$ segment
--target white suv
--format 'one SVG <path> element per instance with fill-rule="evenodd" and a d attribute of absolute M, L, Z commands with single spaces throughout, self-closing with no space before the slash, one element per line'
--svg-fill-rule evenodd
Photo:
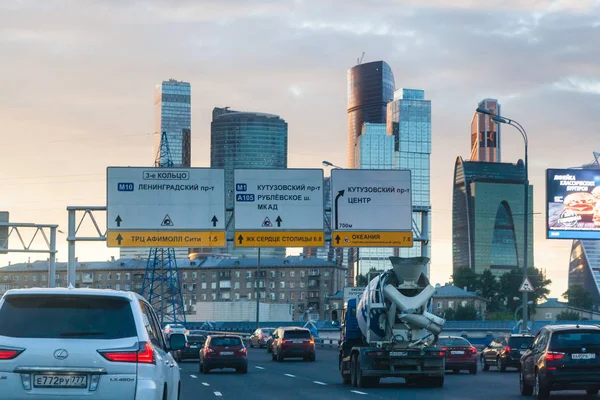
<path fill-rule="evenodd" d="M 172 334 L 168 343 L 164 340 L 156 314 L 147 301 L 136 293 L 109 290 L 52 288 L 54 289 L 19 289 L 7 291 L 0 301 L 0 395 L 3 400 L 38 399 L 58 398 L 65 399 L 102 399 L 172 400 L 179 399 L 180 389 L 180 370 L 169 351 L 185 347 L 185 335 Z"/>

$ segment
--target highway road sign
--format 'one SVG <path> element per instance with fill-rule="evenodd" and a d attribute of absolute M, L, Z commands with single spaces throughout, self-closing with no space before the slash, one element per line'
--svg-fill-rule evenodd
<path fill-rule="evenodd" d="M 365 289 L 365 287 L 344 287 L 343 294 L 344 302 L 346 302 L 350 299 L 353 298 L 360 299 Z"/>
<path fill-rule="evenodd" d="M 107 246 L 110 247 L 226 247 L 226 239 L 224 231 L 201 232 L 197 231 L 184 232 L 170 231 L 108 231 L 107 236 Z"/>
<path fill-rule="evenodd" d="M 324 247 L 324 231 L 314 231 L 310 232 L 306 231 L 298 232 L 266 231 L 236 231 L 234 237 L 236 247 Z"/>
<path fill-rule="evenodd" d="M 8 254 L 8 251 L 6 251 L 8 248 L 8 236 L 9 230 L 8 226 L 4 226 L 0 227 L 0 254 Z M 9 221 L 9 212 L 0 212 L 0 222 L 4 223 L 8 223 Z"/>
<path fill-rule="evenodd" d="M 535 291 L 533 286 L 528 277 L 525 277 L 519 289 L 520 292 L 533 292 Z"/>
<path fill-rule="evenodd" d="M 408 232 L 412 232 L 412 215 L 411 170 L 406 170 L 333 169 L 331 173 L 332 217 L 332 246 L 389 247 L 412 247 L 412 233 L 408 241 Z M 346 238 L 354 243 L 350 245 Z M 339 235 L 341 240 L 334 240 Z"/>
<path fill-rule="evenodd" d="M 392 232 L 383 231 L 379 232 L 365 232 L 357 231 L 353 232 L 339 231 L 332 236 L 333 245 L 337 247 L 413 247 L 413 235 L 412 231 Z"/>
<path fill-rule="evenodd" d="M 323 169 L 236 169 L 234 173 L 235 191 L 234 211 L 235 219 L 235 230 L 262 231 L 283 231 L 290 232 L 324 230 L 324 206 Z"/>
<path fill-rule="evenodd" d="M 202 232 L 225 231 L 225 202 L 224 169 L 196 168 L 156 168 L 134 167 L 107 167 L 107 223 L 108 231 L 143 231 L 147 233 L 166 231 L 176 232 L 181 236 L 190 231 Z"/>

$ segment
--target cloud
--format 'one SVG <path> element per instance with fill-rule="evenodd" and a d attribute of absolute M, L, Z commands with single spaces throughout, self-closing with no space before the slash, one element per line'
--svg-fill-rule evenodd
<path fill-rule="evenodd" d="M 531 141 L 532 179 L 538 193 L 543 193 L 543 166 L 577 166 L 591 157 L 590 133 L 596 131 L 595 116 L 600 105 L 600 56 L 596 49 L 600 38 L 599 1 L 447 0 L 306 0 L 302 1 L 260 0 L 115 0 L 82 2 L 78 0 L 4 1 L 0 6 L 0 117 L 4 132 L 10 132 L 11 148 L 27 149 L 27 163 L 17 151 L 0 158 L 1 171 L 18 171 L 29 176 L 43 170 L 57 176 L 73 165 L 88 172 L 104 171 L 107 164 L 152 165 L 152 141 L 142 134 L 153 131 L 153 88 L 156 83 L 169 77 L 192 82 L 193 164 L 200 166 L 210 165 L 210 118 L 215 105 L 280 114 L 289 123 L 290 167 L 320 167 L 323 158 L 345 166 L 347 119 L 346 105 L 347 71 L 365 51 L 364 62 L 385 59 L 394 70 L 396 86 L 422 88 L 433 106 L 432 196 L 434 209 L 451 210 L 449 184 L 456 155 L 469 155 L 470 123 L 477 102 L 484 97 L 498 97 L 505 114 L 526 126 Z M 450 246 L 435 247 L 435 242 L 451 239 L 451 213 L 441 213 L 433 218 L 433 262 L 448 266 Z M 86 199 L 92 204 L 104 199 L 84 196 L 105 190 L 102 176 L 85 185 L 68 188 L 71 198 Z M 503 160 L 512 161 L 523 156 L 521 139 L 505 130 Z M 30 191 L 13 190 L 1 199 L 0 209 L 20 206 Z M 53 214 L 39 214 L 47 222 L 65 219 L 63 206 Z M 536 242 L 536 252 L 553 252 L 544 240 Z M 98 138 L 102 151 L 85 148 L 91 138 Z M 48 145 L 48 137 L 72 140 Z M 543 233 L 544 224 L 537 224 L 536 235 Z M 543 197 L 536 197 L 536 207 L 542 207 Z M 122 135 L 123 141 L 110 139 Z M 564 254 L 554 258 L 569 259 Z"/>

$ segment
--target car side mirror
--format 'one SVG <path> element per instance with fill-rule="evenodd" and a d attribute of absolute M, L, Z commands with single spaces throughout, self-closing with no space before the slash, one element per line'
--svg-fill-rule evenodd
<path fill-rule="evenodd" d="M 179 350 L 185 347 L 186 339 L 184 334 L 171 334 L 170 338 L 169 339 L 169 346 L 170 350 Z"/>

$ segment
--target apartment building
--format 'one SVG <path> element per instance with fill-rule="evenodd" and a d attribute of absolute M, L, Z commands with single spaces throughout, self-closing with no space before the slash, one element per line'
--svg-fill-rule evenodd
<path fill-rule="evenodd" d="M 186 314 L 194 314 L 196 302 L 209 301 L 251 301 L 255 302 L 258 294 L 261 302 L 291 304 L 294 314 L 294 320 L 301 320 L 307 312 L 313 317 L 327 318 L 329 306 L 328 297 L 343 289 L 345 270 L 334 263 L 316 258 L 306 258 L 299 256 L 281 258 L 261 258 L 261 265 L 257 268 L 257 260 L 253 258 L 240 258 L 236 259 L 213 257 L 202 259 L 177 261 Z M 76 287 L 84 287 L 142 292 L 146 261 L 142 259 L 115 259 L 105 262 L 77 262 L 76 271 Z M 0 268 L 0 294 L 12 288 L 43 287 L 48 286 L 48 261 L 36 261 L 31 263 L 23 263 L 10 265 Z M 66 287 L 68 283 L 66 263 L 56 263 L 56 287 Z"/>

